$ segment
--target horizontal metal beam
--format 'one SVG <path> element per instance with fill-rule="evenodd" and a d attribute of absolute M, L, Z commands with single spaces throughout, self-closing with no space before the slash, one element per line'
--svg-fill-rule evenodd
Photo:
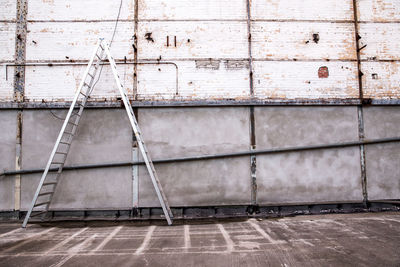
<path fill-rule="evenodd" d="M 239 107 L 262 106 L 357 106 L 361 105 L 374 106 L 396 106 L 400 105 L 400 99 L 364 99 L 361 101 L 358 99 L 271 99 L 263 100 L 259 99 L 237 100 L 233 99 L 215 100 L 178 100 L 163 101 L 137 100 L 131 102 L 132 108 L 169 108 L 173 107 L 177 108 L 184 107 Z M 68 101 L 38 102 L 18 102 L 9 101 L 7 102 L 0 102 L 0 109 L 68 109 L 72 103 Z M 122 108 L 123 106 L 122 101 L 118 100 L 95 99 L 91 98 L 86 105 L 87 108 Z"/>
<path fill-rule="evenodd" d="M 329 144 L 314 145 L 282 148 L 277 148 L 258 150 L 246 151 L 240 152 L 219 154 L 203 155 L 197 156 L 176 158 L 153 160 L 154 164 L 172 163 L 204 160 L 208 160 L 226 158 L 267 154 L 286 153 L 304 151 L 324 149 L 329 149 L 349 147 L 363 145 L 379 144 L 383 143 L 400 142 L 400 137 L 395 137 L 391 138 L 386 138 L 369 140 L 345 142 Z M 110 163 L 96 164 L 82 165 L 64 166 L 63 171 L 86 169 L 99 168 L 122 167 L 136 165 L 144 165 L 144 161 L 136 161 L 134 162 L 124 162 Z M 8 171 L 4 171 L 0 175 L 7 175 L 42 173 L 45 169 L 26 169 L 28 170 Z M 51 168 L 50 171 L 57 171 L 59 168 Z"/>

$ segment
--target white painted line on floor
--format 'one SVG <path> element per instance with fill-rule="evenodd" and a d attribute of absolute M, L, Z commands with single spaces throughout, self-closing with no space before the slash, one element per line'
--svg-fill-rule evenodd
<path fill-rule="evenodd" d="M 83 250 L 84 247 L 95 238 L 96 238 L 97 234 L 94 234 L 86 239 L 81 243 L 69 249 L 68 252 L 69 255 L 57 263 L 50 266 L 51 267 L 59 267 L 63 265 L 69 260 L 73 257 L 77 255 L 79 251 Z"/>
<path fill-rule="evenodd" d="M 15 229 L 11 231 L 1 234 L 0 233 L 0 238 L 2 238 L 9 235 L 16 233 L 22 230 L 22 228 L 18 228 L 16 229 Z"/>
<path fill-rule="evenodd" d="M 184 225 L 184 246 L 185 250 L 189 250 L 187 249 L 191 248 L 191 244 L 190 231 L 189 225 Z"/>
<path fill-rule="evenodd" d="M 100 250 L 102 250 L 107 243 L 121 230 L 123 226 L 120 226 L 116 228 L 99 244 L 92 252 L 94 252 Z"/>
<path fill-rule="evenodd" d="M 88 227 L 86 227 L 75 233 L 71 236 L 65 239 L 61 242 L 56 245 L 52 248 L 46 251 L 45 254 L 49 254 L 50 252 L 54 251 L 59 248 L 62 247 L 68 243 L 72 240 L 77 236 L 79 235 L 88 229 Z"/>
<path fill-rule="evenodd" d="M 249 220 L 248 223 L 259 233 L 266 239 L 271 243 L 274 244 L 279 243 L 275 240 L 268 234 L 257 224 L 255 223 L 251 220 Z"/>
<path fill-rule="evenodd" d="M 140 255 L 147 247 L 150 241 L 152 235 L 156 227 L 157 226 L 150 226 L 146 235 L 140 247 L 136 250 L 135 255 Z"/>
<path fill-rule="evenodd" d="M 230 237 L 228 232 L 225 229 L 222 224 L 217 224 L 217 225 L 225 240 L 227 244 L 227 251 L 225 252 L 230 252 L 234 251 L 234 243 Z"/>
<path fill-rule="evenodd" d="M 54 227 L 47 229 L 38 233 L 35 233 L 31 235 L 25 240 L 22 242 L 3 251 L 1 252 L 4 254 L 16 249 L 17 249 L 35 240 L 36 242 L 38 237 L 47 233 L 54 229 Z"/>

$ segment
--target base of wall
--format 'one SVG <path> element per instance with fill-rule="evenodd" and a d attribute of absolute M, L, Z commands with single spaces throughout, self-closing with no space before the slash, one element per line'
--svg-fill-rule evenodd
<path fill-rule="evenodd" d="M 381 200 L 366 203 L 349 203 L 315 204 L 268 206 L 242 205 L 238 206 L 220 206 L 198 207 L 176 207 L 172 208 L 175 221 L 188 220 L 233 219 L 260 218 L 276 218 L 288 216 L 345 213 L 370 212 L 400 211 L 400 200 Z M 29 221 L 32 223 L 68 221 L 155 221 L 164 220 L 163 212 L 161 208 L 148 207 L 129 210 L 55 210 L 48 213 L 48 217 L 43 220 L 39 217 L 34 217 Z M 0 213 L 0 221 L 22 221 L 26 214 L 26 211 L 4 211 Z"/>

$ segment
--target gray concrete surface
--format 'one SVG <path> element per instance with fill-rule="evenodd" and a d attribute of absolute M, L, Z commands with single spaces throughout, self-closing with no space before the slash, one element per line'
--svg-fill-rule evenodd
<path fill-rule="evenodd" d="M 119 168 L 97 169 L 80 171 L 66 172 L 62 174 L 60 183 L 57 188 L 51 208 L 60 209 L 86 209 L 95 208 L 99 209 L 129 208 L 132 200 L 132 172 L 131 167 L 123 167 Z M 132 160 L 131 144 L 132 140 L 132 134 L 126 114 L 121 110 L 85 110 L 69 153 L 66 165 L 77 164 L 85 164 L 128 161 Z M 36 168 L 45 166 L 63 122 L 57 119 L 47 111 L 25 111 L 23 127 L 23 151 L 22 168 Z M 22 209 L 26 209 L 31 201 L 41 174 L 24 175 L 22 182 Z M 55 111 L 56 116 L 65 117 L 65 111 Z"/>
<path fill-rule="evenodd" d="M 249 110 L 245 108 L 185 108 L 181 109 L 165 108 L 161 109 L 140 109 L 139 114 L 139 120 L 145 141 L 153 159 L 161 158 L 178 157 L 241 151 L 249 150 L 250 145 L 249 128 Z M 250 200 L 250 157 L 242 157 L 241 158 L 227 159 L 156 165 L 156 169 L 169 201 L 172 206 L 233 205 L 238 204 L 248 204 Z M 139 205 L 144 207 L 153 206 L 159 206 L 147 172 L 143 166 L 139 170 Z"/>
<path fill-rule="evenodd" d="M 76 222 L 45 225 L 29 225 L 27 229 L 20 228 L 20 224 L 0 223 L 0 266 L 400 266 L 400 213 L 392 213 L 362 213 L 358 214 L 305 216 L 265 220 L 252 219 L 245 221 L 216 221 L 211 223 L 191 222 L 187 224 L 170 226 L 156 225 L 138 225 L 131 223 L 89 223 Z"/>
<path fill-rule="evenodd" d="M 400 199 L 400 168 L 398 167 L 400 160 L 400 155 L 399 151 L 400 147 L 400 143 L 394 143 L 392 144 L 383 144 L 367 146 L 366 151 L 366 163 L 368 182 L 368 193 L 369 199 Z M 364 109 L 365 125 L 366 138 L 376 138 L 395 137 L 400 136 L 400 107 L 369 107 Z"/>
<path fill-rule="evenodd" d="M 3 169 L 14 170 L 16 166 L 16 155 L 17 113 L 16 111 L 0 111 L 0 122 L 1 127 L 0 134 L 0 173 Z M 14 182 L 15 184 L 14 176 L 10 176 L 6 177 L 2 176 L 0 178 L 0 210 L 10 210 L 14 209 Z"/>
<path fill-rule="evenodd" d="M 259 204 L 307 202 L 352 201 L 362 201 L 362 194 L 360 172 L 360 159 L 358 146 L 344 149 L 335 149 L 257 156 L 257 176 L 258 192 L 257 196 Z M 255 111 L 256 139 L 257 148 L 261 149 L 322 144 L 358 140 L 357 111 L 355 107 L 304 107 L 257 107 Z"/>

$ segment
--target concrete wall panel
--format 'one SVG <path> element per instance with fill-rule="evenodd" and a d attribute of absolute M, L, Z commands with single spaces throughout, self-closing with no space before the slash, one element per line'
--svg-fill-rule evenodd
<path fill-rule="evenodd" d="M 254 61 L 254 87 L 255 95 L 259 98 L 278 98 L 282 99 L 305 98 L 354 98 L 358 97 L 358 89 L 357 66 L 356 62 L 325 62 L 321 61 L 309 62 L 298 62 Z M 329 76 L 326 78 L 320 78 L 318 73 L 320 68 L 328 67 Z"/>
<path fill-rule="evenodd" d="M 110 42 L 115 26 L 115 22 L 94 22 L 90 23 L 80 22 L 40 22 L 36 23 L 28 23 L 27 49 L 26 56 L 27 60 L 43 60 L 52 61 L 61 60 L 65 61 L 74 60 L 88 60 L 93 53 L 94 47 L 97 42 L 98 38 L 105 38 Z M 133 58 L 133 45 L 134 26 L 132 22 L 119 22 L 111 50 L 113 57 L 117 59 Z"/>
<path fill-rule="evenodd" d="M 363 23 L 359 25 L 359 35 L 361 36 L 360 43 L 360 47 L 364 47 L 360 52 L 361 59 L 386 60 L 400 60 L 400 23 Z"/>
<path fill-rule="evenodd" d="M 285 60 L 290 59 L 356 59 L 354 25 L 349 23 L 328 23 L 294 22 L 255 22 L 251 24 L 252 26 L 252 41 L 253 57 L 256 59 L 281 59 Z"/>
<path fill-rule="evenodd" d="M 138 54 L 140 59 L 158 59 L 169 60 L 173 59 L 210 58 L 248 58 L 247 22 L 220 22 L 210 21 L 206 22 L 202 21 L 191 22 L 177 21 L 162 22 L 158 21 L 151 21 L 139 23 L 138 44 Z M 167 43 L 167 36 L 169 36 L 169 40 Z M 175 44 L 175 35 L 176 37 L 176 47 Z"/>
<path fill-rule="evenodd" d="M 300 1 L 294 0 L 288 0 L 284 1 L 280 0 L 251 0 L 251 14 L 254 19 L 265 20 L 290 20 L 288 19 L 297 20 L 353 20 L 353 5 L 351 0 L 345 0 L 341 1 L 333 0 L 326 0 L 322 1 L 316 0 L 304 0 Z"/>
<path fill-rule="evenodd" d="M 307 202 L 352 201 L 362 201 L 360 169 L 359 147 L 352 148 L 314 151 L 257 156 L 257 170 L 258 200 L 260 204 Z M 256 138 L 257 149 L 261 149 L 318 144 L 326 144 L 338 142 L 358 140 L 357 115 L 355 107 L 315 107 L 311 109 L 306 107 L 288 107 L 266 108 L 256 108 L 255 112 Z"/>
<path fill-rule="evenodd" d="M 2 129 L 0 132 L 0 173 L 6 169 L 11 170 L 15 169 L 16 155 L 16 145 L 17 123 L 17 112 L 13 111 L 8 111 L 2 110 L 0 113 L 0 124 Z M 0 210 L 10 210 L 14 209 L 14 176 L 0 176 Z"/>
<path fill-rule="evenodd" d="M 31 101 L 40 101 L 43 99 L 47 101 L 70 101 L 72 100 L 81 80 L 86 67 L 86 65 L 76 65 L 74 66 L 55 66 L 51 67 L 45 66 L 30 66 L 26 67 L 26 81 L 25 98 Z M 93 90 L 91 96 L 92 99 L 102 100 L 106 99 L 111 100 L 116 100 L 120 95 L 116 85 L 115 79 L 112 73 L 110 66 L 104 65 L 100 78 Z M 125 87 L 129 94 L 133 94 L 133 65 L 117 65 L 117 69 L 120 77 L 121 82 Z"/>
<path fill-rule="evenodd" d="M 371 98 L 398 98 L 400 95 L 400 62 L 363 62 L 361 65 L 362 72 L 365 74 L 362 77 L 364 97 Z"/>
<path fill-rule="evenodd" d="M 389 144 L 371 145 L 366 147 L 366 153 L 367 181 L 369 199 L 400 199 L 400 171 L 397 164 L 400 162 L 400 144 L 396 143 L 391 143 Z M 396 137 L 400 136 L 400 111 L 399 107 L 369 107 L 364 109 L 365 130 L 366 138 L 370 139 L 377 138 Z"/>
<path fill-rule="evenodd" d="M 249 150 L 249 116 L 248 109 L 242 108 L 194 108 L 184 109 L 144 109 L 139 111 L 139 121 L 149 152 L 153 159 L 240 151 Z M 250 200 L 250 174 L 249 157 L 233 159 L 215 160 L 176 164 L 157 165 L 156 169 L 169 201 L 172 206 L 191 206 L 235 204 L 247 204 Z M 139 170 L 139 182 L 140 206 L 160 206 L 151 184 L 146 170 L 142 166 Z"/>
<path fill-rule="evenodd" d="M 139 5 L 139 19 L 142 20 L 223 20 L 246 19 L 246 1 L 237 1 L 223 0 L 219 1 L 207 0 L 197 1 L 175 0 L 139 0 L 138 7 Z"/>
<path fill-rule="evenodd" d="M 361 21 L 387 22 L 396 21 L 400 20 L 400 2 L 396 0 L 357 0 L 358 8 L 358 19 Z"/>
<path fill-rule="evenodd" d="M 49 20 L 47 21 L 74 20 L 84 21 L 91 20 L 116 20 L 119 9 L 120 1 L 107 1 L 87 0 L 83 1 L 77 0 L 56 0 L 52 1 L 29 1 L 29 5 L 28 20 Z M 125 20 L 134 18 L 134 1 L 122 1 L 120 19 Z"/>
<path fill-rule="evenodd" d="M 132 172 L 130 167 L 122 167 L 120 168 L 88 170 L 76 172 L 64 172 L 61 176 L 54 198 L 54 202 L 51 208 L 58 209 L 96 209 L 129 208 L 132 198 L 131 194 Z M 132 135 L 126 113 L 122 110 L 85 110 L 67 160 L 66 165 L 77 164 L 93 164 L 98 163 L 128 161 L 132 159 L 131 145 Z M 41 168 L 45 166 L 61 126 L 62 121 L 54 117 L 47 111 L 24 111 L 23 138 L 23 154 L 22 167 L 27 169 L 32 168 Z M 41 175 L 26 175 L 22 180 L 22 209 L 27 209 L 36 188 Z M 65 111 L 52 111 L 59 117 L 65 116 Z"/>

